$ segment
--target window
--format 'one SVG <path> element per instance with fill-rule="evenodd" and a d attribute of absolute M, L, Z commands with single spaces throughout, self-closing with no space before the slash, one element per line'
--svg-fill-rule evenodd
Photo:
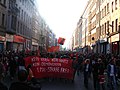
<path fill-rule="evenodd" d="M 5 14 L 2 14 L 2 26 L 6 25 L 5 24 Z"/>
<path fill-rule="evenodd" d="M 114 21 L 112 21 L 112 32 L 114 32 Z"/>
<path fill-rule="evenodd" d="M 20 34 L 22 34 L 22 24 L 21 22 L 20 29 Z"/>
<path fill-rule="evenodd" d="M 109 21 L 107 21 L 107 32 L 109 32 Z"/>
<path fill-rule="evenodd" d="M 104 12 L 105 14 L 106 17 L 106 5 L 105 8 L 104 7 L 105 10 Z"/>
<path fill-rule="evenodd" d="M 115 0 L 115 10 L 117 10 L 117 0 Z"/>
<path fill-rule="evenodd" d="M 106 22 L 105 24 L 105 36 L 106 34 Z"/>
<path fill-rule="evenodd" d="M 118 30 L 118 19 L 116 19 L 115 24 L 115 28 L 117 32 Z"/>
<path fill-rule="evenodd" d="M 6 0 L 4 0 L 3 4 L 6 5 Z"/>
<path fill-rule="evenodd" d="M 19 34 L 19 22 L 18 20 L 17 31 Z"/>
<path fill-rule="evenodd" d="M 113 13 L 113 6 L 114 2 L 112 2 L 112 7 L 111 5 L 112 11 Z"/>
<path fill-rule="evenodd" d="M 107 5 L 107 13 L 109 13 L 109 2 Z"/>
<path fill-rule="evenodd" d="M 103 10 L 102 8 L 102 19 L 104 17 Z"/>
<path fill-rule="evenodd" d="M 12 29 L 16 30 L 16 17 L 12 15 L 11 26 Z"/>

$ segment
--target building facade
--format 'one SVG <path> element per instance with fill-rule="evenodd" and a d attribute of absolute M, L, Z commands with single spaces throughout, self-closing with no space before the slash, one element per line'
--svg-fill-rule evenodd
<path fill-rule="evenodd" d="M 36 50 L 39 48 L 41 48 L 45 50 L 50 46 L 48 45 L 55 45 L 57 43 L 55 38 L 56 38 L 55 34 L 52 32 L 50 32 L 50 29 L 43 18 L 41 16 L 36 6 L 35 1 L 36 0 L 0 0 L 0 51 L 7 50 L 12 50 L 19 51 L 28 49 L 28 48 L 35 51 Z M 53 38 L 51 39 L 51 43 L 49 43 L 50 41 L 49 41 L 50 39 L 48 38 Z"/>
<path fill-rule="evenodd" d="M 7 23 L 7 8 L 8 0 L 0 0 L 0 51 L 3 51 L 5 48 L 5 44 L 6 46 L 5 42 L 6 32 L 5 34 L 7 26 L 6 21 Z"/>
<path fill-rule="evenodd" d="M 87 24 L 85 27 L 88 28 L 86 32 L 87 33 L 85 33 L 85 29 L 84 26 L 83 26 L 82 27 L 82 46 L 86 46 L 87 45 L 91 47 L 94 52 L 99 53 L 109 53 L 118 54 L 116 55 L 120 54 L 120 33 L 119 35 L 120 31 L 120 13 L 119 15 L 120 9 L 120 0 L 89 0 L 88 3 L 88 4 L 84 11 L 86 11 L 87 14 L 86 13 L 87 22 L 88 26 Z M 85 17 L 83 12 L 83 15 L 80 17 Z M 85 25 L 83 21 L 81 25 Z M 88 42 L 87 44 L 87 40 L 86 42 L 87 38 L 88 38 Z M 85 34 L 86 34 L 87 35 L 83 35 Z M 87 15 L 88 14 L 88 17 Z"/>

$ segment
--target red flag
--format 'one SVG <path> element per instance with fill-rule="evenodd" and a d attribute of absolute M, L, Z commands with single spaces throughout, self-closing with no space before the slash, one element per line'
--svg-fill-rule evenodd
<path fill-rule="evenodd" d="M 48 52 L 58 52 L 60 47 L 58 46 L 53 46 L 48 48 Z"/>
<path fill-rule="evenodd" d="M 59 44 L 63 45 L 65 41 L 65 38 L 59 37 L 58 41 L 58 45 Z"/>

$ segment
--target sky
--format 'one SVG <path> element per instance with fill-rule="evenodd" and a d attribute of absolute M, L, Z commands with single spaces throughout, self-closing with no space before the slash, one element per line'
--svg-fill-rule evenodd
<path fill-rule="evenodd" d="M 88 0 L 35 0 L 37 1 L 38 9 L 40 13 L 40 14 L 46 22 L 47 24 L 56 36 L 58 39 L 58 37 L 62 37 L 66 39 L 64 46 L 65 47 L 67 47 L 69 43 L 70 39 L 72 36 L 72 34 L 76 27 L 80 17 L 82 14 L 84 10 Z"/>

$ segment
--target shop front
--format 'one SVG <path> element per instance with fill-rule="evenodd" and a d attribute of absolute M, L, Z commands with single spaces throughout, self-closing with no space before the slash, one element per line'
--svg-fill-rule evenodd
<path fill-rule="evenodd" d="M 0 52 L 4 50 L 5 37 L 4 36 L 0 36 Z"/>
<path fill-rule="evenodd" d="M 6 49 L 7 51 L 12 50 L 13 50 L 13 35 L 7 34 L 6 35 Z"/>
<path fill-rule="evenodd" d="M 112 54 L 116 55 L 120 54 L 120 35 L 118 34 L 111 36 L 111 48 Z"/>
<path fill-rule="evenodd" d="M 21 36 L 15 35 L 14 34 L 13 43 L 13 50 L 17 51 L 15 50 L 20 51 L 22 51 L 24 49 L 23 45 L 26 40 L 24 40 L 26 39 Z"/>
<path fill-rule="evenodd" d="M 34 39 L 32 39 L 32 51 L 34 51 L 38 50 L 38 41 Z"/>
<path fill-rule="evenodd" d="M 107 38 L 103 38 L 105 39 L 101 39 L 100 42 L 100 53 L 105 54 L 106 54 L 108 49 L 107 50 L 108 46 Z"/>

